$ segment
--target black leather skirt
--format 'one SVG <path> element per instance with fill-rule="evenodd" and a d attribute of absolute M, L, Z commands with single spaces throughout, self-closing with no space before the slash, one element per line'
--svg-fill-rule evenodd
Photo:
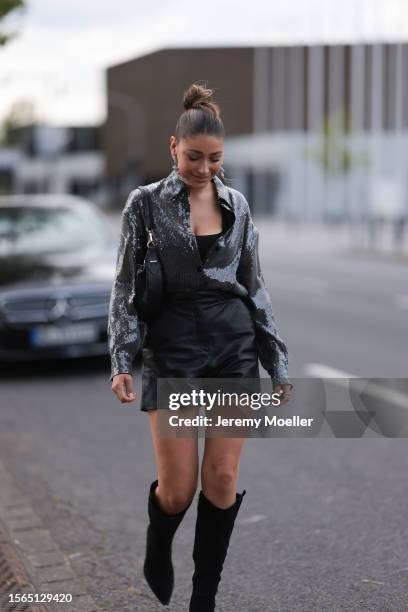
<path fill-rule="evenodd" d="M 223 291 L 211 290 L 201 290 L 193 292 L 184 292 L 167 294 L 163 308 L 158 318 L 147 326 L 143 348 L 142 391 L 141 411 L 155 410 L 157 406 L 157 378 L 259 378 L 258 351 L 255 338 L 255 325 L 247 305 L 241 297 Z"/>

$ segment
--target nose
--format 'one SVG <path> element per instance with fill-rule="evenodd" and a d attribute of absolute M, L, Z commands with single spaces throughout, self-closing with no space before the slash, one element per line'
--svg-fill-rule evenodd
<path fill-rule="evenodd" d="M 199 174 L 203 176 L 207 176 L 209 173 L 209 166 L 207 161 L 205 160 L 200 166 L 199 170 Z"/>

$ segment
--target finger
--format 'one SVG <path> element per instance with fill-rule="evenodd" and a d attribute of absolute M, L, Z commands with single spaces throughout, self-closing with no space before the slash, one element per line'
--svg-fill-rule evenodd
<path fill-rule="evenodd" d="M 286 392 L 285 390 L 281 385 L 277 390 L 276 392 L 278 393 L 280 402 L 282 402 L 286 394 Z"/>
<path fill-rule="evenodd" d="M 112 390 L 116 396 L 119 401 L 123 403 L 125 402 L 134 401 L 128 397 L 127 392 L 125 381 L 125 379 L 121 380 L 116 382 L 115 386 L 112 387 Z"/>
<path fill-rule="evenodd" d="M 125 387 L 123 387 L 118 394 L 118 398 L 121 403 L 128 403 L 134 400 L 127 395 L 127 394 L 125 390 Z"/>
<path fill-rule="evenodd" d="M 280 402 L 281 405 L 287 403 L 290 397 L 290 395 L 287 389 L 282 389 L 279 394 L 279 398 Z"/>
<path fill-rule="evenodd" d="M 124 382 L 124 389 L 126 397 L 128 401 L 132 401 L 135 399 L 135 395 L 133 389 L 133 380 L 130 378 L 126 378 Z"/>
<path fill-rule="evenodd" d="M 114 392 L 118 400 L 123 403 L 124 402 L 126 401 L 126 394 L 125 387 L 124 383 L 120 382 L 122 383 L 118 384 L 114 390 Z"/>

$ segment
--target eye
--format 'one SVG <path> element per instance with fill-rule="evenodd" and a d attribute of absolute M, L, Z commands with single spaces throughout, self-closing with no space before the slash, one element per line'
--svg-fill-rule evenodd
<path fill-rule="evenodd" d="M 197 157 L 193 157 L 190 155 L 188 155 L 189 160 L 192 161 L 197 161 L 201 158 Z M 216 158 L 218 159 L 212 159 L 211 158 L 210 163 L 219 163 L 221 160 L 221 158 Z"/>

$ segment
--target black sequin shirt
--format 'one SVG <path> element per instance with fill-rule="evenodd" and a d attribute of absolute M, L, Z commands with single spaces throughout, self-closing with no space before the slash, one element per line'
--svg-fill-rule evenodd
<path fill-rule="evenodd" d="M 255 325 L 258 350 L 260 362 L 276 384 L 288 383 L 288 354 L 286 345 L 278 334 L 270 298 L 261 270 L 258 251 L 258 231 L 252 220 L 248 203 L 240 192 L 224 184 L 216 175 L 213 179 L 219 204 L 222 208 L 224 221 L 222 233 L 209 249 L 202 262 L 190 219 L 189 189 L 177 170 L 173 170 L 168 176 L 161 180 L 146 186 L 151 196 L 156 243 L 162 264 L 167 292 L 181 291 L 190 292 L 200 289 L 221 290 L 241 296 L 249 306 Z M 116 263 L 116 271 L 110 299 L 108 323 L 108 342 L 111 359 L 111 381 L 117 373 L 132 373 L 132 361 L 142 347 L 142 336 L 137 313 L 134 306 L 136 265 L 143 263 L 145 251 L 142 210 L 142 199 L 140 189 L 135 189 L 130 193 L 122 213 L 120 238 Z"/>

